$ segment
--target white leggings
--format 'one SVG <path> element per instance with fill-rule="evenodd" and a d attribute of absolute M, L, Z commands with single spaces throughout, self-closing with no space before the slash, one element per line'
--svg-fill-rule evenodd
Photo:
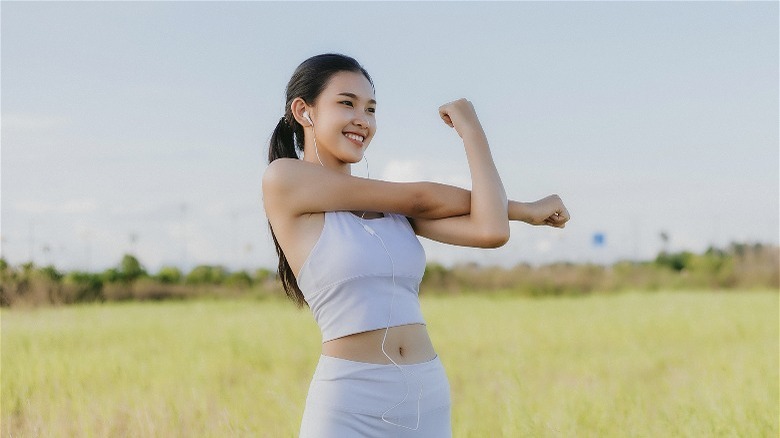
<path fill-rule="evenodd" d="M 300 438 L 404 437 L 448 438 L 452 437 L 450 417 L 450 387 L 442 364 L 438 356 L 427 362 L 401 366 L 406 373 L 406 378 L 395 365 L 365 363 L 321 355 L 309 389 L 300 432 Z M 407 378 L 409 383 L 409 391 L 405 401 L 396 408 L 389 410 L 403 400 L 407 390 Z M 419 427 L 417 424 L 419 398 Z M 385 420 L 396 424 L 390 424 L 382 419 L 383 413 Z M 422 398 L 419 392 L 422 384 Z"/>

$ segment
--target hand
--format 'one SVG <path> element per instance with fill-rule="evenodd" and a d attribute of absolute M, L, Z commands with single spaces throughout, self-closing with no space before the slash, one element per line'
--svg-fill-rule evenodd
<path fill-rule="evenodd" d="M 468 133 L 469 129 L 477 129 L 481 131 L 481 126 L 472 103 L 466 99 L 462 98 L 442 105 L 439 109 L 439 114 L 443 121 L 449 126 L 455 128 L 461 138 Z"/>
<path fill-rule="evenodd" d="M 524 221 L 532 225 L 546 225 L 558 228 L 564 228 L 570 217 L 569 213 L 558 195 L 551 195 L 537 201 L 525 204 L 526 210 Z"/>

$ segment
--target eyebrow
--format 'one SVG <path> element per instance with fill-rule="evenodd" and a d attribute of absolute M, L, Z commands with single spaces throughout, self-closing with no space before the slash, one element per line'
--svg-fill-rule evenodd
<path fill-rule="evenodd" d="M 349 97 L 353 99 L 358 99 L 358 97 L 356 94 L 347 92 L 343 92 L 338 94 L 339 95 L 341 95 Z M 375 104 L 377 103 L 376 100 L 372 99 L 371 99 L 367 102 L 370 104 Z"/>

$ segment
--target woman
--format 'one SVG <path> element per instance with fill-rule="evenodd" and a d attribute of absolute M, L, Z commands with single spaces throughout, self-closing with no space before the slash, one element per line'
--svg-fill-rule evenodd
<path fill-rule="evenodd" d="M 307 59 L 296 69 L 287 87 L 285 113 L 271 136 L 268 167 L 263 176 L 263 201 L 279 257 L 279 273 L 288 296 L 299 305 L 308 304 L 323 334 L 322 353 L 309 390 L 301 428 L 301 437 L 385 437 L 390 436 L 451 437 L 449 387 L 445 373 L 428 335 L 416 296 L 425 266 L 425 256 L 416 235 L 451 244 L 478 247 L 501 247 L 509 238 L 508 219 L 563 228 L 570 215 L 556 195 L 531 203 L 508 202 L 489 150 L 487 140 L 471 103 L 462 99 L 440 106 L 439 116 L 462 137 L 472 179 L 472 191 L 435 183 L 393 183 L 350 176 L 350 164 L 360 162 L 376 131 L 374 86 L 369 75 L 353 58 L 329 53 Z"/>

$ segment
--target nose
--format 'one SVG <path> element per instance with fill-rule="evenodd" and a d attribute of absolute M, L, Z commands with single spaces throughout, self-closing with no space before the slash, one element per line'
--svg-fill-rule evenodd
<path fill-rule="evenodd" d="M 367 116 L 363 115 L 356 115 L 353 120 L 353 123 L 358 126 L 364 128 L 370 128 L 370 121 Z"/>

